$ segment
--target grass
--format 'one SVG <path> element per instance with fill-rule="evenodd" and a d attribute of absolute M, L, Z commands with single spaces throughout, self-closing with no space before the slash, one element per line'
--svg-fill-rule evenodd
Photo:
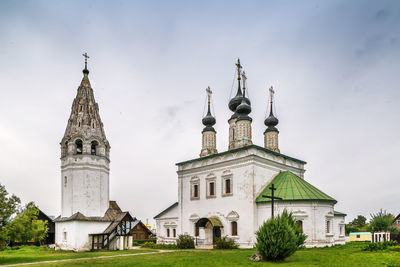
<path fill-rule="evenodd" d="M 198 250 L 174 251 L 166 253 L 97 259 L 89 259 L 67 262 L 62 262 L 47 265 L 68 266 L 87 266 L 91 265 L 102 266 L 194 266 L 219 266 L 223 267 L 234 266 L 353 266 L 392 266 L 390 267 L 400 266 L 400 247 L 389 249 L 384 251 L 372 252 L 361 251 L 365 244 L 350 243 L 344 246 L 338 246 L 326 248 L 301 249 L 283 262 L 276 263 L 266 262 L 250 262 L 249 257 L 256 251 L 252 249 L 220 250 Z M 66 255 L 72 255 L 76 258 L 85 257 L 92 257 L 102 255 L 108 255 L 139 252 L 144 252 L 144 250 L 109 252 L 83 252 L 79 253 L 67 252 L 57 252 L 34 248 L 24 248 L 20 251 L 17 251 L 15 257 L 8 256 L 9 263 L 60 259 L 60 255 L 66 258 L 73 258 Z M 10 254 L 10 251 L 2 251 L 0 254 L 0 263 L 4 264 L 5 254 Z"/>
<path fill-rule="evenodd" d="M 31 246 L 22 246 L 17 249 L 7 249 L 0 251 L 0 265 L 22 263 L 55 260 L 67 259 L 80 258 L 86 258 L 91 257 L 112 255 L 125 254 L 131 254 L 135 253 L 157 251 L 149 249 L 143 250 L 135 250 L 113 251 L 89 252 L 79 252 L 55 250 L 50 248 Z"/>

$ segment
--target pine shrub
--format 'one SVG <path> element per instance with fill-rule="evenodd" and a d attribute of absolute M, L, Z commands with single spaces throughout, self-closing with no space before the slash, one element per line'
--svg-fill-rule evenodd
<path fill-rule="evenodd" d="M 285 210 L 282 214 L 272 219 L 270 219 L 263 224 L 256 233 L 257 239 L 256 248 L 264 260 L 275 261 L 281 261 L 293 254 L 296 250 L 304 244 L 306 237 L 302 232 L 302 231 L 296 224 L 295 220 L 290 213 Z"/>
<path fill-rule="evenodd" d="M 177 241 L 177 247 L 180 249 L 191 249 L 195 248 L 194 238 L 189 235 L 179 235 Z"/>
<path fill-rule="evenodd" d="M 233 239 L 229 238 L 226 236 L 224 236 L 224 237 L 216 239 L 216 243 L 214 244 L 214 248 L 219 249 L 237 249 L 238 247 L 238 246 Z"/>

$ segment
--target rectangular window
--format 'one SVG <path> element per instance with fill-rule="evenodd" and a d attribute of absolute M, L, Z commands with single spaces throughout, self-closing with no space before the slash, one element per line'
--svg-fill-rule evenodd
<path fill-rule="evenodd" d="M 226 194 L 230 194 L 231 192 L 231 181 L 230 179 L 226 179 L 225 182 L 225 192 Z"/>
<path fill-rule="evenodd" d="M 195 236 L 198 237 L 199 235 L 199 227 L 197 226 L 195 226 Z"/>
<path fill-rule="evenodd" d="M 167 237 L 170 237 L 170 230 L 171 229 L 167 228 Z"/>
<path fill-rule="evenodd" d="M 326 222 L 326 233 L 330 233 L 330 222 L 328 219 Z"/>
<path fill-rule="evenodd" d="M 214 196 L 215 194 L 215 184 L 214 182 L 210 182 L 209 185 L 209 194 L 210 196 Z"/>
<path fill-rule="evenodd" d="M 233 236 L 237 236 L 237 222 L 233 221 L 235 222 L 231 222 L 232 233 L 230 234 Z"/>
<path fill-rule="evenodd" d="M 176 237 L 176 229 L 174 227 L 173 232 L 173 237 Z"/>
<path fill-rule="evenodd" d="M 67 232 L 63 232 L 63 241 L 67 241 Z"/>
<path fill-rule="evenodd" d="M 356 235 L 356 238 L 360 238 L 360 235 Z"/>
<path fill-rule="evenodd" d="M 193 187 L 193 197 L 195 197 L 195 198 L 199 197 L 199 195 L 198 188 L 199 190 L 198 184 L 195 184 Z"/>

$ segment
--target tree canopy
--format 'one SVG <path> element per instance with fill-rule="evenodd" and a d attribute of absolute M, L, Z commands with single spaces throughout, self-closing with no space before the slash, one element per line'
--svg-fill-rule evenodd
<path fill-rule="evenodd" d="M 10 196 L 5 188 L 5 186 L 0 184 L 0 247 L 4 246 L 7 242 L 8 241 L 8 237 L 7 232 L 5 228 L 7 225 L 11 220 L 12 215 L 16 213 L 18 210 L 20 206 L 20 200 L 17 196 L 13 195 Z"/>
<path fill-rule="evenodd" d="M 0 184 L 0 247 L 7 245 L 11 241 L 22 242 L 24 243 L 30 241 L 38 242 L 45 238 L 47 234 L 47 221 L 38 220 L 39 210 L 33 202 L 28 203 L 22 210 L 20 206 L 20 199 L 14 195 L 9 196 L 4 186 Z"/>

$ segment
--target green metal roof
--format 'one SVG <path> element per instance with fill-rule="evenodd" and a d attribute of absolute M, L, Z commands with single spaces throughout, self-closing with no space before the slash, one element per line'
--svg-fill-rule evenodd
<path fill-rule="evenodd" d="M 171 209 L 178 205 L 178 202 L 176 202 L 170 206 L 155 216 L 154 215 L 153 219 L 157 219 L 157 218 Z"/>
<path fill-rule="evenodd" d="M 335 211 L 334 212 L 334 216 L 347 216 L 347 214 L 341 212 Z"/>
<path fill-rule="evenodd" d="M 274 155 L 282 157 L 286 159 L 292 160 L 296 162 L 298 162 L 302 164 L 306 164 L 306 162 L 295 158 L 290 157 L 280 153 L 255 145 L 248 145 L 250 146 L 246 146 L 239 148 L 233 149 L 219 153 L 210 155 L 208 156 L 198 158 L 182 162 L 176 163 L 177 166 L 183 165 L 189 163 L 197 161 L 201 161 L 207 159 L 216 157 L 231 153 L 234 153 L 239 151 L 248 149 L 253 148 L 255 148 Z"/>
<path fill-rule="evenodd" d="M 288 171 L 284 171 L 286 172 L 281 172 L 270 182 L 256 199 L 256 203 L 271 202 L 271 199 L 262 197 L 265 195 L 271 195 L 271 190 L 268 188 L 273 184 L 277 188 L 274 194 L 277 197 L 283 198 L 283 200 L 274 200 L 278 202 L 285 201 L 323 201 L 337 203 L 337 201 L 331 197 L 321 191 L 303 179 Z"/>

